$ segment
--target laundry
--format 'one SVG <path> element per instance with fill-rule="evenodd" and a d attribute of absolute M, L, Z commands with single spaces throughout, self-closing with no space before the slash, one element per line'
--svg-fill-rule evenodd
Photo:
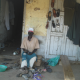
<path fill-rule="evenodd" d="M 9 5 L 8 1 L 6 1 L 5 10 L 5 15 L 4 19 L 5 21 L 5 25 L 8 31 L 9 29 L 10 31 L 10 27 L 9 18 Z"/>
<path fill-rule="evenodd" d="M 73 21 L 71 27 L 70 26 L 67 34 L 67 36 L 68 36 L 70 40 L 72 40 L 75 45 L 80 45 L 80 30 L 79 32 L 80 28 L 80 4 L 76 3 L 76 6 L 74 14 Z"/>
<path fill-rule="evenodd" d="M 76 4 L 76 0 L 64 0 L 64 25 L 68 25 L 70 28 L 71 26 L 74 14 Z"/>
<path fill-rule="evenodd" d="M 64 8 L 64 12 L 65 10 L 64 15 L 64 25 L 68 25 L 70 28 L 71 26 L 74 14 L 75 9 L 71 8 Z"/>
<path fill-rule="evenodd" d="M 76 2 L 76 0 L 64 0 L 64 8 L 68 7 L 69 8 L 75 8 Z"/>

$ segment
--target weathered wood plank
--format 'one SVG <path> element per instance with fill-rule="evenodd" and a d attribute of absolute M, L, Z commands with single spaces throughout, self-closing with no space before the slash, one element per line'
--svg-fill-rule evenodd
<path fill-rule="evenodd" d="M 54 37 L 52 35 L 50 42 L 50 54 L 54 54 L 54 44 L 53 46 L 54 42 Z"/>
<path fill-rule="evenodd" d="M 67 56 L 65 55 L 61 55 L 60 58 L 61 56 L 61 61 L 63 66 L 64 76 L 64 80 L 75 80 L 75 78 L 73 74 L 72 68 L 71 67 Z"/>

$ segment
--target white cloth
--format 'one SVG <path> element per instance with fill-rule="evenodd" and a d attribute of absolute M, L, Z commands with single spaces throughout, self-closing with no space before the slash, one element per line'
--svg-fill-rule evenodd
<path fill-rule="evenodd" d="M 33 28 L 29 28 L 28 31 L 29 32 L 30 31 L 34 32 L 34 29 Z"/>
<path fill-rule="evenodd" d="M 33 57 L 30 61 L 30 67 L 32 68 L 34 64 L 35 60 L 36 62 L 36 57 Z M 24 68 L 22 67 L 27 66 L 27 60 L 23 60 L 25 61 L 22 61 L 21 66 L 21 68 Z"/>
<path fill-rule="evenodd" d="M 5 22 L 5 27 L 6 25 L 7 30 L 10 30 L 9 17 L 9 5 L 8 1 L 6 1 L 5 10 L 5 14 L 4 18 Z"/>

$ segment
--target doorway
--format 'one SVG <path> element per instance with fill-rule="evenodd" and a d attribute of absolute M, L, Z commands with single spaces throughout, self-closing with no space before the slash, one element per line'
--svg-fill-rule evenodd
<path fill-rule="evenodd" d="M 9 11 L 9 22 L 10 26 L 10 30 L 7 30 L 5 26 L 4 26 L 6 30 L 4 31 L 7 31 L 2 33 L 4 34 L 5 32 L 6 36 L 6 41 L 5 38 L 1 40 L 5 40 L 2 42 L 4 44 L 0 47 L 2 47 L 0 51 L 0 54 L 6 55 L 9 54 L 14 54 L 12 53 L 18 49 L 20 49 L 22 35 L 22 31 L 23 17 L 24 4 L 24 0 L 3 0 L 5 1 L 2 0 L 1 4 L 2 2 L 2 10 L 5 3 L 6 5 L 6 1 L 8 1 L 9 7 L 10 10 Z M 10 15 L 10 11 L 13 12 L 14 14 L 13 22 L 11 18 L 10 20 L 10 17 L 13 17 L 11 16 Z M 1 23 L 4 25 L 5 25 L 5 23 Z M 5 11 L 2 13 L 3 14 Z M 5 10 L 5 7 L 4 8 Z"/>
<path fill-rule="evenodd" d="M 24 4 L 24 0 L 12 0 L 12 1 L 14 5 L 14 15 L 15 13 L 14 25 L 15 29 L 14 30 L 15 33 L 13 35 L 16 41 L 17 41 L 21 42 L 22 32 L 22 28 L 23 18 L 23 14 Z"/>

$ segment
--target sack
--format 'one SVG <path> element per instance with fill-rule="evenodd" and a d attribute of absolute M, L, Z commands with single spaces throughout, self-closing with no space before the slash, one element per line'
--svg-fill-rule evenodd
<path fill-rule="evenodd" d="M 52 66 L 56 66 L 60 58 L 60 56 L 57 56 L 57 57 L 49 59 L 47 62 L 48 62 L 48 65 Z"/>

